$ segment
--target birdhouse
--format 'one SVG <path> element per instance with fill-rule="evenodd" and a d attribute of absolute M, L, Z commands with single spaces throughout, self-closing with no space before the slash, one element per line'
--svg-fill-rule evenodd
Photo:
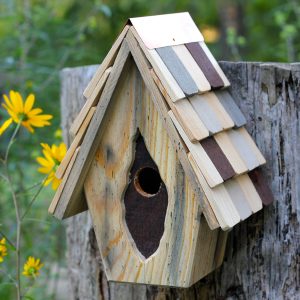
<path fill-rule="evenodd" d="M 203 37 L 187 12 L 175 14 L 130 19 L 108 53 L 84 92 L 86 102 L 70 129 L 73 141 L 55 175 L 62 180 L 48 211 L 59 219 L 70 217 L 86 210 L 90 211 L 103 264 L 108 280 L 115 281 L 181 287 L 188 287 L 214 270 L 222 263 L 228 230 L 261 209 L 263 204 L 270 204 L 272 196 L 259 167 L 265 163 L 265 159 L 245 128 L 246 120 L 228 90 L 230 83 L 205 43 Z"/>

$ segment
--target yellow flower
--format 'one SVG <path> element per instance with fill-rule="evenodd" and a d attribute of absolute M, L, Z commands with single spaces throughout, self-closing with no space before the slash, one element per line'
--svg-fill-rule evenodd
<path fill-rule="evenodd" d="M 0 241 L 0 263 L 3 262 L 4 258 L 4 256 L 7 256 L 7 254 L 6 239 L 4 238 L 3 237 Z"/>
<path fill-rule="evenodd" d="M 63 142 L 58 146 L 54 144 L 50 147 L 48 144 L 42 143 L 41 144 L 41 145 L 43 149 L 43 157 L 39 157 L 38 156 L 37 161 L 41 166 L 37 171 L 43 174 L 47 174 L 48 176 L 44 183 L 45 187 L 46 186 L 51 182 L 52 182 L 52 187 L 55 191 L 57 189 L 62 179 L 58 179 L 55 175 L 56 170 L 59 165 L 64 157 L 67 151 L 66 146 Z"/>
<path fill-rule="evenodd" d="M 32 133 L 34 132 L 33 127 L 43 127 L 51 124 L 50 123 L 49 120 L 52 119 L 52 115 L 46 114 L 41 114 L 43 109 L 37 108 L 33 108 L 35 100 L 35 96 L 31 93 L 27 98 L 25 102 L 24 102 L 20 93 L 11 90 L 9 94 L 10 100 L 7 95 L 3 95 L 5 103 L 1 104 L 6 110 L 10 116 L 10 118 L 4 122 L 0 129 L 0 135 L 10 126 L 12 122 L 19 123 L 26 128 Z"/>
<path fill-rule="evenodd" d="M 39 275 L 39 271 L 43 265 L 43 264 L 40 263 L 40 259 L 35 259 L 34 257 L 30 256 L 27 260 L 27 261 L 24 265 L 23 272 L 22 274 L 28 277 L 32 277 L 34 278 Z"/>

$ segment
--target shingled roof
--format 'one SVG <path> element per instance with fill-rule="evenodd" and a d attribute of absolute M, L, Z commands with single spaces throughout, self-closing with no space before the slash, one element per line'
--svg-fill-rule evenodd
<path fill-rule="evenodd" d="M 165 123 L 166 129 L 177 151 L 183 167 L 198 193 L 206 219 L 212 229 L 220 226 L 225 231 L 262 208 L 262 203 L 269 204 L 272 200 L 272 196 L 258 167 L 266 162 L 253 140 L 245 128 L 246 119 L 227 90 L 230 84 L 219 65 L 205 44 L 202 36 L 188 13 L 130 19 L 99 68 L 83 94 L 88 100 L 75 120 L 70 130 L 74 138 L 66 156 L 55 175 L 63 179 L 48 211 L 60 219 L 70 216 L 87 209 L 82 193 L 83 183 L 101 136 L 99 130 L 103 117 L 128 55 L 131 53 L 147 87 L 152 91 L 153 99 Z"/>

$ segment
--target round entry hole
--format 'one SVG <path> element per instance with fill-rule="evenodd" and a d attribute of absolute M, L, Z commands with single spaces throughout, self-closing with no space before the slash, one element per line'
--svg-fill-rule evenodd
<path fill-rule="evenodd" d="M 146 197 L 150 197 L 156 195 L 159 191 L 162 181 L 160 176 L 158 172 L 154 169 L 150 167 L 144 167 L 146 168 L 139 169 L 136 174 L 134 178 L 134 185 L 137 191 L 142 195 Z"/>

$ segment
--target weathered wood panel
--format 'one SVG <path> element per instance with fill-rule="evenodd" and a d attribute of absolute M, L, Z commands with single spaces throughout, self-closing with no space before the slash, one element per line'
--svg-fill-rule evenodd
<path fill-rule="evenodd" d="M 110 280 L 176 286 L 189 286 L 210 272 L 215 265 L 215 250 L 219 234 L 219 229 L 210 232 L 201 211 L 199 198 L 195 195 L 179 161 L 178 155 L 169 138 L 149 92 L 145 85 L 133 59 L 130 59 L 122 74 L 107 110 L 100 128 L 102 135 L 95 158 L 85 181 L 85 192 L 90 212 L 94 220 L 94 227 L 107 276 Z M 162 180 L 167 188 L 168 202 L 164 231 L 157 251 L 146 259 L 142 256 L 132 238 L 125 221 L 125 211 L 123 196 L 128 186 L 129 173 L 134 157 L 135 141 L 138 129 L 142 136 L 149 154 L 157 166 Z M 200 266 L 194 267 L 194 256 L 200 256 L 196 258 Z M 196 252 L 197 247 L 201 247 L 202 255 Z"/>
<path fill-rule="evenodd" d="M 300 134 L 299 110 L 300 104 L 300 65 L 269 65 L 254 63 L 234 63 L 222 62 L 221 66 L 232 84 L 231 93 L 247 119 L 247 128 L 256 141 L 267 161 L 264 172 L 275 196 L 275 202 L 271 205 L 234 228 L 230 233 L 225 259 L 222 267 L 189 289 L 175 289 L 151 287 L 143 285 L 107 283 L 100 267 L 100 261 L 94 234 L 88 212 L 67 220 L 68 254 L 68 262 L 70 273 L 70 299 L 186 299 L 296 299 L 299 292 L 299 262 L 300 176 L 300 144 L 299 140 Z M 65 134 L 79 108 L 84 104 L 81 94 L 97 67 L 65 69 L 62 73 L 62 123 Z"/>

